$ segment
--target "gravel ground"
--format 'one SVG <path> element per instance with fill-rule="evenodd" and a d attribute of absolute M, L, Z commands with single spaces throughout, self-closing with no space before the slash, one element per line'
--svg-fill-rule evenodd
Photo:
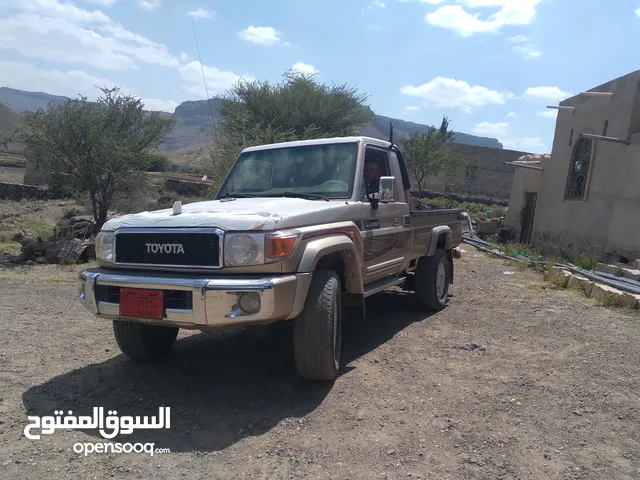
<path fill-rule="evenodd" d="M 1 281 L 0 286 L 0 322 L 3 344 L 0 354 L 0 464 L 3 478 L 139 478 L 143 479 L 209 478 L 463 479 L 470 478 L 513 479 L 640 479 L 640 365 L 638 351 L 640 327 L 637 316 L 594 306 L 589 299 L 545 285 L 536 273 L 519 271 L 505 276 L 511 268 L 466 246 L 464 258 L 458 261 L 452 301 L 444 311 L 427 317 L 413 307 L 411 295 L 400 292 L 386 293 L 369 300 L 369 325 L 351 325 L 345 335 L 343 372 L 336 382 L 325 386 L 298 381 L 290 361 L 292 350 L 289 333 L 255 329 L 222 335 L 183 333 L 169 359 L 153 365 L 130 362 L 118 352 L 109 323 L 93 318 L 78 305 L 73 284 Z M 50 415 L 59 408 L 87 415 L 97 406 L 118 410 L 120 415 L 156 415 L 160 405 L 172 407 L 170 430 L 139 430 L 130 435 L 119 435 L 114 441 L 151 442 L 172 452 L 153 454 L 79 454 L 72 451 L 75 442 L 106 442 L 97 431 L 63 430 L 34 441 L 23 437 L 28 415 Z"/>

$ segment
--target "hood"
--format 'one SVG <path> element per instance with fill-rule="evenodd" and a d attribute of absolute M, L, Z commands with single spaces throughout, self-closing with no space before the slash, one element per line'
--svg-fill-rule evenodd
<path fill-rule="evenodd" d="M 102 230 L 112 230 L 122 227 L 150 228 L 155 227 L 217 227 L 226 231 L 275 230 L 279 222 L 299 217 L 299 222 L 293 222 L 299 226 L 312 224 L 317 215 L 321 215 L 323 222 L 331 222 L 345 206 L 345 200 L 336 200 L 328 201 L 277 197 L 279 198 L 241 198 L 230 200 L 218 200 L 190 203 L 182 206 L 182 213 L 174 215 L 172 208 L 148 212 L 147 211 L 114 218 L 105 223 Z"/>

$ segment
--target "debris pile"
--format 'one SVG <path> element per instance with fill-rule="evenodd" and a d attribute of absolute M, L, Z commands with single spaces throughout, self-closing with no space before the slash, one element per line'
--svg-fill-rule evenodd
<path fill-rule="evenodd" d="M 23 233 L 18 233 L 12 239 L 21 245 L 21 254 L 17 261 L 28 265 L 39 264 L 82 263 L 95 259 L 95 247 L 92 239 L 95 223 L 92 217 L 77 215 L 63 218 L 58 222 L 51 237 L 46 239 L 39 237 L 35 239 L 29 237 Z"/>

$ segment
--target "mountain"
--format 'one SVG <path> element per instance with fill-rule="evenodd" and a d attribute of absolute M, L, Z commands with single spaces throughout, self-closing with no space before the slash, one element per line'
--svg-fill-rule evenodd
<path fill-rule="evenodd" d="M 22 120 L 21 115 L 4 104 L 0 103 L 0 133 L 9 134 L 15 130 L 20 124 Z"/>
<path fill-rule="evenodd" d="M 68 99 L 67 97 L 51 95 L 43 92 L 31 92 L 13 89 L 6 87 L 0 87 L 0 103 L 5 105 L 15 112 L 35 111 L 41 108 L 46 109 L 51 102 L 56 104 L 65 103 Z"/>
<path fill-rule="evenodd" d="M 171 151 L 181 150 L 197 146 L 205 142 L 211 141 L 210 133 L 211 116 L 216 123 L 221 120 L 219 107 L 221 102 L 220 98 L 212 98 L 209 105 L 206 100 L 192 101 L 185 101 L 176 108 L 174 114 L 177 119 L 177 124 L 173 133 L 167 137 L 160 147 L 164 150 Z M 40 108 L 46 109 L 49 103 L 63 103 L 67 101 L 68 97 L 56 96 L 41 92 L 29 92 L 0 86 L 0 103 L 5 105 L 15 112 L 34 111 Z M 377 115 L 373 122 L 362 127 L 359 133 L 373 138 L 388 139 L 390 121 L 394 127 L 394 140 L 398 140 L 411 133 L 424 133 L 430 126 L 398 119 Z M 473 145 L 503 149 L 503 145 L 496 138 L 482 137 L 459 132 L 454 132 L 454 141 L 459 143 Z"/>

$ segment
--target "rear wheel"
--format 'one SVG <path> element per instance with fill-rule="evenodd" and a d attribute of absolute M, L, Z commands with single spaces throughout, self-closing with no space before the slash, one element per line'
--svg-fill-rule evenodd
<path fill-rule="evenodd" d="M 295 321 L 294 328 L 294 357 L 297 370 L 301 377 L 308 380 L 316 380 L 323 381 L 336 379 L 339 370 L 342 338 L 342 300 L 340 279 L 336 272 L 329 270 L 314 271 L 303 312 Z"/>
<path fill-rule="evenodd" d="M 417 298 L 421 305 L 427 309 L 438 311 L 443 309 L 446 305 L 451 277 L 449 259 L 445 251 L 438 248 L 432 256 L 424 256 L 419 259 L 414 278 L 414 289 Z"/>
<path fill-rule="evenodd" d="M 160 326 L 140 323 L 122 320 L 113 320 L 113 330 L 116 341 L 122 353 L 133 359 L 157 358 L 166 355 L 172 348 L 176 340 L 179 329 L 178 327 Z"/>

